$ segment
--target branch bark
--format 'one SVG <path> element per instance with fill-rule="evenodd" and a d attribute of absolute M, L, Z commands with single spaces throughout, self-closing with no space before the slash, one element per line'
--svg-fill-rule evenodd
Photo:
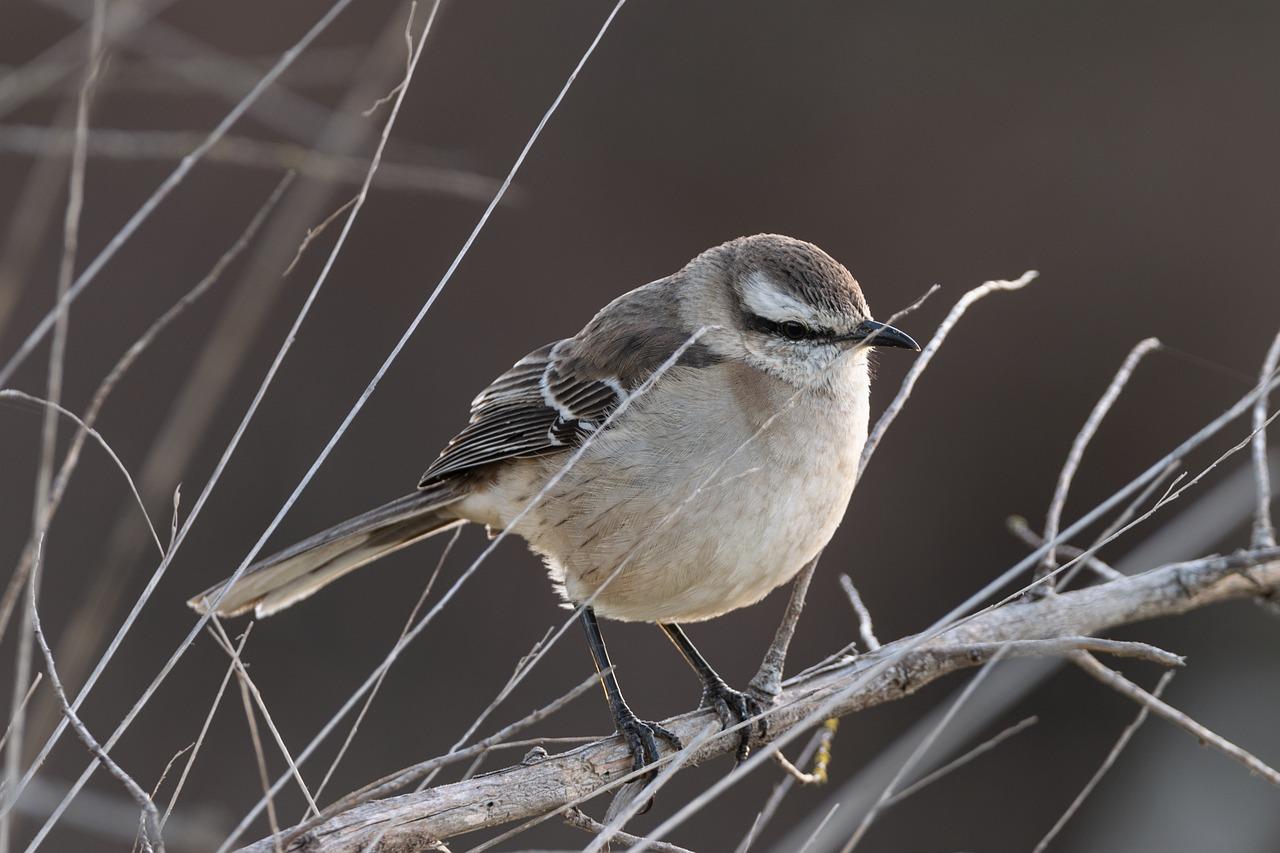
<path fill-rule="evenodd" d="M 1146 619 L 1179 614 L 1218 602 L 1253 597 L 1261 590 L 1280 587 L 1280 549 L 1267 549 L 1170 565 L 1130 577 L 1036 601 L 1018 601 L 973 618 L 911 652 L 840 703 L 836 711 L 841 716 L 903 698 L 947 674 L 984 663 L 1005 647 L 1005 657 L 1062 652 L 1073 644 L 1027 642 L 1081 637 Z M 631 771 L 631 754 L 617 738 L 608 738 L 527 766 L 510 767 L 471 779 L 355 806 L 305 833 L 288 849 L 294 853 L 355 853 L 379 835 L 387 849 L 421 849 L 457 835 L 548 814 L 613 788 Z M 910 636 L 854 660 L 817 671 L 791 685 L 768 714 L 769 740 L 789 730 L 881 659 L 912 640 Z M 715 717 L 711 711 L 697 711 L 662 721 L 688 743 Z M 688 758 L 688 764 L 698 764 L 736 750 L 737 733 L 712 737 Z M 242 848 L 242 853 L 268 853 L 274 849 L 270 838 Z"/>

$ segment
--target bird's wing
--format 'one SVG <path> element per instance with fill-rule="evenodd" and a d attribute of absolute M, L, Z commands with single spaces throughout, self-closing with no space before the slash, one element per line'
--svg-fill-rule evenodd
<path fill-rule="evenodd" d="M 420 481 L 422 487 L 457 473 L 505 459 L 535 457 L 572 448 L 600 426 L 628 392 L 616 378 L 585 368 L 580 361 L 561 357 L 575 344 L 572 338 L 544 346 L 524 357 L 481 392 L 472 402 L 470 424 L 451 440 Z"/>
<path fill-rule="evenodd" d="M 680 273 L 628 292 L 605 307 L 577 336 L 549 344 L 529 354 L 489 385 L 472 403 L 470 424 L 452 439 L 423 476 L 419 486 L 428 486 L 449 476 L 506 459 L 534 457 L 572 449 L 601 426 L 618 405 L 682 346 L 679 368 L 702 368 L 718 363 L 720 358 L 700 342 L 691 343 L 677 310 Z"/>

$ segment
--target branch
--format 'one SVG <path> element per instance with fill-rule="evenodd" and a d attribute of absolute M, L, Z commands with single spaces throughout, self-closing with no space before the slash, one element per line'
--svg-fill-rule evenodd
<path fill-rule="evenodd" d="M 903 698 L 947 674 L 987 662 L 1003 648 L 1005 658 L 1102 647 L 1103 642 L 1086 636 L 1145 619 L 1179 614 L 1217 602 L 1253 597 L 1260 587 L 1280 587 L 1280 548 L 1170 565 L 1140 574 L 1033 602 L 1017 602 L 982 614 L 910 651 L 838 703 L 832 712 L 840 716 Z M 380 834 L 388 848 L 440 841 L 464 833 L 546 815 L 615 787 L 629 776 L 633 758 L 618 738 L 608 738 L 527 766 L 511 767 L 469 780 L 359 805 L 310 830 L 292 850 L 310 853 L 349 853 Z M 767 742 L 781 736 L 824 706 L 830 698 L 862 677 L 887 656 L 894 656 L 916 639 L 908 637 L 851 661 L 796 681 L 768 714 Z M 699 746 L 686 763 L 698 764 L 735 751 L 738 735 L 731 729 Z M 697 711 L 662 721 L 688 743 L 715 717 L 711 711 Z M 1167 660 L 1164 654 L 1135 643 L 1108 648 Z M 243 848 L 243 853 L 267 853 L 274 848 L 269 838 Z"/>
<path fill-rule="evenodd" d="M 1280 774 L 1247 751 L 1232 743 L 1116 672 L 1108 668 L 1086 653 L 1072 654 L 1071 660 L 1093 677 L 1188 732 L 1202 743 L 1241 763 L 1253 773 L 1260 776 L 1273 785 L 1280 787 Z"/>

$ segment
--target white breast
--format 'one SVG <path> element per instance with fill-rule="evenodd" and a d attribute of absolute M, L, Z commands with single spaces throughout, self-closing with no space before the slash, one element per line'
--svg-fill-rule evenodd
<path fill-rule="evenodd" d="M 544 557 L 566 600 L 579 603 L 600 589 L 593 607 L 604 617 L 630 621 L 685 622 L 707 619 L 755 602 L 793 576 L 828 543 L 846 509 L 867 432 L 869 396 L 865 357 L 856 356 L 834 376 L 831 386 L 797 392 L 794 386 L 756 373 L 746 382 L 748 367 L 723 365 L 669 375 L 594 443 L 545 500 L 513 529 Z M 563 458 L 514 467 L 486 498 L 472 500 L 474 510 L 505 526 L 539 484 L 563 464 Z M 495 502 L 498 493 L 514 498 Z"/>

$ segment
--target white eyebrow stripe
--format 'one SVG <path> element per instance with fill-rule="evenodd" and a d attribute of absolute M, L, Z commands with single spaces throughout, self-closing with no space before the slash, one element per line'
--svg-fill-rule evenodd
<path fill-rule="evenodd" d="M 745 306 L 756 315 L 772 321 L 779 321 L 791 319 L 812 321 L 818 319 L 817 313 L 812 306 L 784 292 L 762 272 L 754 272 L 743 284 L 743 298 Z"/>

